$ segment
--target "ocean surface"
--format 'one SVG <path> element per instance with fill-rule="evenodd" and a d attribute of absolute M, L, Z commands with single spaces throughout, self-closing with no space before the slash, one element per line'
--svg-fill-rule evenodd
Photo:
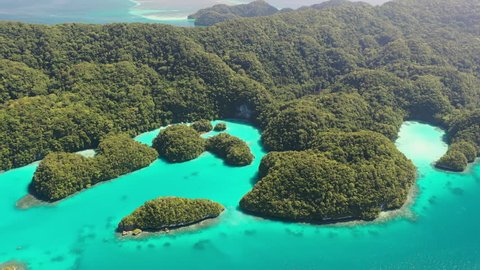
<path fill-rule="evenodd" d="M 149 167 L 96 186 L 53 205 L 20 210 L 15 207 L 17 201 L 27 194 L 27 188 L 37 165 L 31 165 L 0 174 L 0 262 L 14 260 L 26 262 L 31 270 L 61 270 L 72 269 L 85 270 L 108 269 L 324 269 L 469 269 L 480 269 L 480 195 L 480 166 L 474 166 L 464 174 L 446 173 L 435 169 L 430 165 L 445 152 L 447 147 L 442 140 L 443 130 L 416 122 L 407 122 L 402 126 L 396 146 L 414 162 L 418 169 L 417 193 L 413 203 L 395 217 L 371 223 L 332 225 L 326 226 L 288 223 L 266 220 L 243 214 L 238 209 L 238 202 L 253 186 L 259 162 L 265 153 L 260 144 L 260 132 L 252 126 L 236 122 L 228 122 L 227 132 L 241 138 L 247 142 L 255 156 L 254 164 L 241 168 L 228 167 L 219 159 L 206 152 L 196 160 L 178 164 L 168 164 L 159 159 Z M 161 196 L 178 196 L 192 198 L 208 198 L 223 204 L 227 209 L 219 219 L 198 229 L 135 239 L 120 239 L 114 232 L 119 220 L 146 201 Z M 136 140 L 149 145 L 159 130 L 140 135 Z"/>
<path fill-rule="evenodd" d="M 98 23 L 131 22 L 163 23 L 181 26 L 193 26 L 194 22 L 191 20 L 187 20 L 187 16 L 194 13 L 200 9 L 209 7 L 218 4 L 225 4 L 232 5 L 248 3 L 252 0 L 146 0 L 0 0 L 0 20 L 9 20 L 45 24 L 70 23 Z M 322 2 L 325 0 L 269 0 L 268 2 L 278 8 L 296 8 Z M 388 0 L 364 0 L 372 4 L 381 4 Z"/>

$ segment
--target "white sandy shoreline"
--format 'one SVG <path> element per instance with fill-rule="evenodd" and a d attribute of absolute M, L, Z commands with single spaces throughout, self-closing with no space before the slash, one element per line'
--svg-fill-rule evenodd
<path fill-rule="evenodd" d="M 128 0 L 135 5 L 129 10 L 129 14 L 141 17 L 149 20 L 156 21 L 177 21 L 192 22 L 195 21 L 187 18 L 189 14 L 181 14 L 181 16 L 170 16 L 167 14 L 178 13 L 181 11 L 180 10 L 174 9 L 167 10 L 155 9 L 142 9 L 142 1 L 132 0 Z M 163 12 L 166 16 L 160 16 Z M 146 2 L 151 2 L 149 1 L 143 1 Z"/>

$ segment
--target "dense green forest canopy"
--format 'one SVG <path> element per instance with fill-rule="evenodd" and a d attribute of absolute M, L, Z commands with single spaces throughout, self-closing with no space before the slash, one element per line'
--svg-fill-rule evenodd
<path fill-rule="evenodd" d="M 248 145 L 244 141 L 237 137 L 230 135 L 226 133 L 221 133 L 221 134 L 208 138 L 206 142 L 206 150 L 207 150 L 220 157 L 225 160 L 225 163 L 232 166 L 245 166 L 251 164 L 254 158 L 253 154 L 252 154 Z"/>
<path fill-rule="evenodd" d="M 105 134 L 123 132 L 133 135 L 167 124 L 217 118 L 247 118 L 262 129 L 262 140 L 269 151 L 317 151 L 324 134 L 330 132 L 376 132 L 393 141 L 403 120 L 411 119 L 425 121 L 445 127 L 452 148 L 444 159 L 462 169 L 479 153 L 480 137 L 480 6 L 477 0 L 396 0 L 377 7 L 362 3 L 325 4 L 320 8 L 309 8 L 256 18 L 241 18 L 203 28 L 183 28 L 152 24 L 121 24 L 99 25 L 66 24 L 51 26 L 6 22 L 0 22 L 0 101 L 0 170 L 15 168 L 43 158 L 53 151 L 70 152 L 96 147 Z M 354 179 L 361 169 L 321 153 L 327 160 L 324 170 L 337 166 Z M 405 166 L 394 172 L 409 175 L 412 168 Z M 357 148 L 344 145 L 339 148 L 346 152 Z M 393 162 L 398 153 L 381 159 Z M 369 164 L 375 168 L 381 165 Z"/>
<path fill-rule="evenodd" d="M 205 119 L 203 119 L 192 123 L 191 127 L 200 133 L 205 133 L 210 132 L 213 128 L 213 127 L 210 121 Z"/>
<path fill-rule="evenodd" d="M 192 127 L 185 125 L 172 125 L 160 131 L 159 135 L 154 140 L 152 145 L 158 152 L 160 156 L 169 162 L 175 163 L 188 161 L 196 158 L 202 154 L 205 150 L 205 143 L 204 139 L 200 137 L 200 133 Z"/>
<path fill-rule="evenodd" d="M 131 231 L 138 229 L 145 231 L 159 231 L 165 229 L 170 229 L 192 225 L 207 219 L 218 217 L 224 210 L 223 206 L 213 201 L 202 199 L 191 199 L 172 197 L 163 197 L 146 202 L 132 213 L 121 220 L 117 229 L 119 231 Z"/>
<path fill-rule="evenodd" d="M 47 155 L 41 162 L 34 175 L 30 188 L 33 195 L 38 198 L 47 201 L 57 201 L 96 184 L 138 170 L 147 166 L 157 159 L 158 155 L 155 150 L 145 145 L 136 142 L 128 136 L 124 134 L 118 135 L 109 135 L 104 138 L 99 145 L 95 157 L 89 158 L 78 154 L 72 153 L 54 152 Z"/>
<path fill-rule="evenodd" d="M 213 130 L 217 132 L 225 131 L 227 128 L 227 127 L 226 123 L 222 122 L 219 123 L 218 123 L 214 126 Z"/>
<path fill-rule="evenodd" d="M 212 7 L 200 10 L 194 14 L 188 16 L 188 19 L 195 19 L 195 26 L 210 26 L 220 22 L 224 22 L 225 21 L 243 17 L 255 17 L 272 15 L 280 11 L 263 0 L 257 0 L 250 3 L 230 6 L 223 4 L 219 4 Z"/>
<path fill-rule="evenodd" d="M 415 179 L 415 170 L 413 164 L 403 156 L 387 138 L 375 132 L 363 131 L 359 132 L 328 132 L 320 134 L 311 145 L 311 150 L 303 151 L 271 152 L 261 161 L 259 176 L 261 178 L 252 191 L 243 198 L 240 203 L 241 208 L 248 212 L 264 216 L 296 221 L 323 222 L 350 219 L 359 219 L 370 220 L 376 218 L 381 211 L 400 208 L 407 198 L 410 189 Z"/>

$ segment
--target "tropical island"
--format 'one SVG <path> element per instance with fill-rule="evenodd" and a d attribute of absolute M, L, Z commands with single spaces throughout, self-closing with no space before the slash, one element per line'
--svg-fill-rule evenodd
<path fill-rule="evenodd" d="M 245 166 L 251 164 L 254 158 L 247 144 L 243 141 L 237 137 L 230 135 L 226 133 L 221 133 L 221 134 L 208 138 L 206 142 L 206 147 L 207 151 L 211 152 L 216 155 L 225 160 L 226 164 L 234 166 Z"/>
<path fill-rule="evenodd" d="M 247 4 L 232 5 L 218 4 L 208 8 L 202 9 L 193 14 L 189 15 L 187 19 L 194 20 L 195 26 L 211 26 L 223 22 L 236 19 L 269 16 L 279 13 L 289 12 L 294 10 L 290 8 L 278 9 L 263 0 L 256 0 Z M 335 7 L 341 5 L 351 3 L 347 0 L 331 0 L 320 3 L 299 8 L 298 11 L 309 9 L 322 9 Z"/>
<path fill-rule="evenodd" d="M 435 166 L 456 171 L 463 171 L 480 154 L 480 47 L 479 42 L 480 8 L 475 0 L 433 0 L 418 1 L 398 0 L 379 6 L 357 3 L 325 4 L 320 8 L 313 7 L 254 18 L 237 18 L 203 28 L 185 28 L 148 24 L 119 24 L 97 25 L 68 24 L 48 26 L 9 22 L 0 22 L 0 52 L 2 76 L 0 118 L 0 171 L 19 167 L 44 158 L 34 178 L 31 189 L 46 200 L 58 200 L 97 183 L 148 165 L 158 156 L 153 149 L 145 149 L 127 140 L 107 145 L 118 148 L 111 153 L 100 151 L 94 159 L 81 158 L 70 153 L 86 149 L 102 149 L 102 141 L 109 134 L 126 133 L 131 136 L 163 126 L 202 119 L 240 118 L 255 124 L 262 132 L 262 141 L 269 154 L 262 163 L 259 181 L 240 203 L 241 208 L 250 213 L 267 217 L 298 221 L 321 222 L 346 218 L 372 220 L 382 211 L 401 207 L 414 180 L 415 167 L 392 145 L 404 120 L 418 120 L 445 128 L 450 149 Z M 174 125 L 162 131 L 153 144 L 160 156 L 171 162 L 181 162 L 196 158 L 208 147 L 219 156 L 245 163 L 249 152 L 234 139 L 224 136 L 206 142 L 192 126 Z M 139 162 L 130 163 L 135 156 Z"/>
<path fill-rule="evenodd" d="M 205 142 L 196 129 L 186 125 L 174 125 L 168 127 L 160 132 L 153 142 L 153 146 L 158 152 L 160 156 L 170 162 L 176 163 L 177 162 L 185 162 L 196 158 L 202 154 L 205 150 Z"/>
<path fill-rule="evenodd" d="M 240 207 L 247 212 L 262 216 L 292 221 L 319 223 L 354 220 L 373 220 L 383 211 L 401 208 L 404 203 L 416 177 L 415 168 L 411 162 L 405 158 L 385 136 L 371 131 L 359 132 L 328 132 L 320 134 L 312 144 L 311 150 L 301 151 L 272 152 L 263 158 L 260 166 L 259 175 L 260 179 L 251 192 L 246 195 L 240 202 Z"/>
<path fill-rule="evenodd" d="M 247 4 L 242 4 L 238 5 L 230 6 L 223 4 L 219 4 L 212 7 L 200 10 L 194 14 L 188 16 L 188 19 L 195 19 L 195 26 L 210 26 L 222 22 L 238 18 L 247 17 L 251 17 L 268 16 L 280 12 L 278 9 L 272 6 L 263 0 L 257 0 Z"/>
<path fill-rule="evenodd" d="M 191 127 L 200 133 L 205 133 L 209 132 L 214 128 L 209 120 L 202 119 L 202 120 L 197 121 L 192 124 Z"/>
<path fill-rule="evenodd" d="M 40 163 L 34 175 L 30 188 L 30 192 L 37 198 L 42 200 L 51 202 L 63 199 L 78 192 L 101 182 L 116 178 L 122 175 L 138 170 L 147 166 L 157 159 L 158 155 L 155 150 L 135 141 L 125 134 L 106 136 L 99 144 L 96 157 L 89 158 L 73 153 L 53 152 L 47 155 Z"/>
<path fill-rule="evenodd" d="M 218 123 L 214 126 L 213 130 L 217 132 L 221 132 L 226 130 L 227 129 L 227 125 L 225 123 L 221 122 L 219 123 Z"/>
<path fill-rule="evenodd" d="M 173 197 L 163 197 L 154 200 L 148 201 L 142 206 L 136 209 L 134 212 L 122 219 L 118 226 L 117 231 L 125 235 L 132 234 L 137 235 L 144 231 L 149 232 L 155 232 L 171 230 L 194 225 L 208 219 L 212 219 L 218 217 L 224 210 L 223 206 L 213 201 L 201 199 L 189 199 Z"/>

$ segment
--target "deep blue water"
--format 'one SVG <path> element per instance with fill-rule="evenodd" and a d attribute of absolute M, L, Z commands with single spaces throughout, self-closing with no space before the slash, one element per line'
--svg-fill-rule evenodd
<path fill-rule="evenodd" d="M 228 122 L 228 133 L 243 138 L 249 145 L 256 158 L 251 166 L 236 168 L 225 166 L 221 160 L 207 153 L 195 160 L 179 164 L 168 164 L 160 160 L 146 168 L 92 188 L 54 205 L 21 210 L 15 208 L 16 201 L 25 195 L 36 166 L 32 165 L 0 174 L 0 261 L 17 260 L 26 262 L 32 270 L 79 269 L 83 270 L 106 269 L 433 269 L 480 269 L 480 210 L 480 166 L 472 167 L 467 173 L 457 174 L 438 171 L 430 164 L 444 153 L 447 147 L 442 141 L 443 132 L 431 126 L 410 121 L 403 125 L 396 145 L 418 168 L 418 193 L 413 203 L 393 219 L 363 224 L 349 224 L 324 226 L 286 223 L 261 219 L 243 214 L 237 209 L 239 200 L 251 189 L 261 157 L 265 154 L 260 145 L 260 132 L 249 125 Z M 191 198 L 207 198 L 222 203 L 227 211 L 216 221 L 199 229 L 135 240 L 120 239 L 113 233 L 120 219 L 148 200 L 161 196 L 179 196 Z M 136 140 L 148 144 L 157 135 L 158 130 L 140 135 Z"/>

